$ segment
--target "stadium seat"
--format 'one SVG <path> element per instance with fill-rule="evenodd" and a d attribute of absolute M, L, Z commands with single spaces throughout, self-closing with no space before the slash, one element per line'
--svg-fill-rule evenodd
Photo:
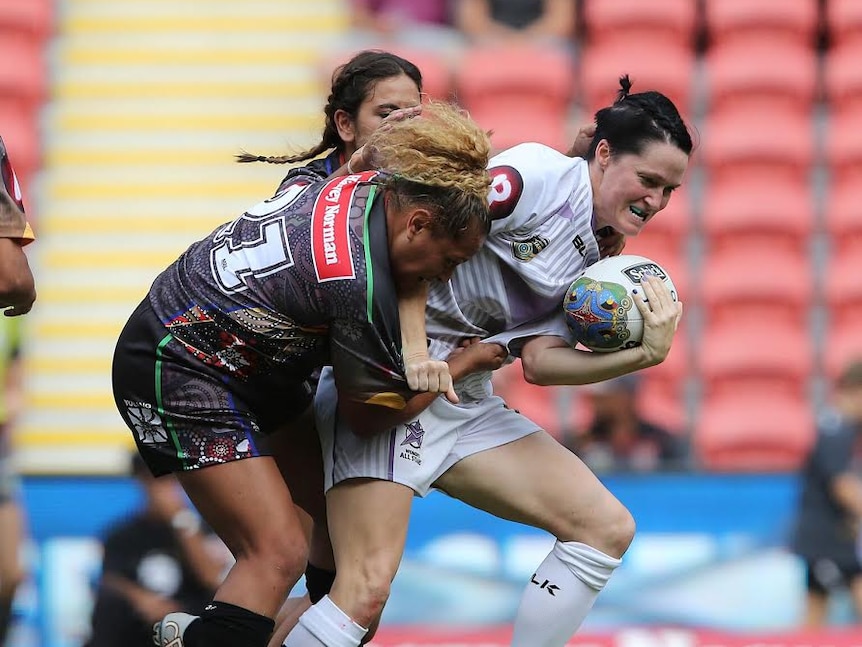
<path fill-rule="evenodd" d="M 778 2 L 761 2 L 750 0 L 705 0 L 704 9 L 704 18 L 710 46 L 720 45 L 738 37 L 748 37 L 755 34 L 765 41 L 773 42 L 783 39 L 790 40 L 813 47 L 819 22 L 818 0 L 782 0 Z"/>
<path fill-rule="evenodd" d="M 824 376 L 830 380 L 834 381 L 846 367 L 849 362 L 862 360 L 862 336 L 859 332 L 862 321 L 857 321 L 851 325 L 842 326 L 831 322 L 828 328 L 828 336 L 824 341 L 822 349 L 821 364 Z"/>
<path fill-rule="evenodd" d="M 692 103 L 692 80 L 694 76 L 695 55 L 691 47 L 673 42 L 656 41 L 648 37 L 630 38 L 623 35 L 616 38 L 610 38 L 585 48 L 580 64 L 581 90 L 581 104 L 587 114 L 592 115 L 599 109 L 614 103 L 619 89 L 619 77 L 627 73 L 633 82 L 632 93 L 657 89 L 672 99 L 684 118 L 690 117 Z"/>
<path fill-rule="evenodd" d="M 862 173 L 862 114 L 842 109 L 832 113 L 829 118 L 824 149 L 825 161 L 830 171 L 830 184 L 834 186 L 842 184 L 846 186 L 852 185 L 847 182 L 848 176 L 853 175 L 853 182 L 858 181 Z M 862 100 L 856 106 L 862 109 Z"/>
<path fill-rule="evenodd" d="M 693 438 L 693 447 L 696 459 L 702 468 L 713 471 L 795 471 L 801 466 L 815 436 L 815 422 L 812 408 L 805 400 L 771 397 L 752 393 L 729 398 L 724 398 L 705 402 L 697 421 Z"/>
<path fill-rule="evenodd" d="M 26 196 L 32 178 L 41 163 L 41 147 L 37 119 L 37 113 L 15 102 L 0 101 L 0 133 L 8 150 L 21 186 Z"/>
<path fill-rule="evenodd" d="M 773 251 L 783 250 L 791 254 L 802 255 L 807 253 L 809 238 L 815 227 L 815 214 L 812 195 L 808 186 L 795 182 L 780 183 L 761 180 L 755 176 L 727 182 L 716 181 L 708 182 L 704 192 L 700 222 L 710 250 L 769 248 Z"/>
<path fill-rule="evenodd" d="M 710 181 L 741 180 L 749 178 L 756 174 L 765 182 L 794 182 L 807 184 L 811 166 L 814 161 L 814 140 L 810 115 L 787 110 L 750 111 L 745 109 L 727 109 L 709 113 L 704 127 L 703 148 L 701 153 Z"/>
<path fill-rule="evenodd" d="M 5 39 L 7 34 L 15 33 L 27 35 L 42 43 L 53 31 L 54 14 L 54 0 L 0 0 L 0 40 Z"/>
<path fill-rule="evenodd" d="M 829 49 L 824 56 L 823 84 L 826 97 L 832 115 L 858 113 L 862 104 L 862 75 L 859 68 L 859 62 L 862 58 L 862 38 L 855 38 L 843 42 Z"/>
<path fill-rule="evenodd" d="M 15 33 L 0 33 L 0 97 L 17 97 L 29 103 L 32 110 L 36 108 L 47 98 L 47 72 L 43 56 L 43 46 L 41 42 L 29 37 L 23 32 Z"/>
<path fill-rule="evenodd" d="M 843 256 L 853 254 L 862 254 L 862 205 L 860 205 L 860 186 L 862 186 L 862 163 L 853 170 L 846 169 L 842 174 L 836 171 L 832 174 L 841 176 L 831 186 L 827 195 L 824 220 L 826 232 L 830 237 L 832 255 Z"/>
<path fill-rule="evenodd" d="M 825 21 L 830 40 L 832 46 L 840 46 L 848 41 L 862 38 L 862 5 L 856 0 L 827 0 L 825 4 Z"/>
<path fill-rule="evenodd" d="M 700 336 L 697 357 L 698 371 L 705 396 L 711 398 L 740 393 L 774 394 L 789 397 L 802 397 L 806 394 L 809 380 L 815 369 L 814 348 L 807 328 L 770 321 L 760 321 L 760 327 L 754 327 L 754 321 L 741 317 L 739 322 L 727 322 L 722 325 L 708 326 Z"/>
<path fill-rule="evenodd" d="M 720 252 L 710 252 L 704 257 L 699 285 L 699 294 L 706 309 L 707 324 L 745 321 L 753 325 L 752 335 L 766 334 L 777 324 L 784 323 L 797 324 L 806 319 L 813 293 L 813 275 L 808 258 L 773 250 L 766 247 L 762 249 L 725 250 Z"/>
<path fill-rule="evenodd" d="M 585 0 L 583 7 L 583 16 L 588 42 L 594 44 L 623 35 L 628 36 L 648 36 L 655 41 L 664 40 L 691 47 L 696 33 L 698 15 L 696 3 L 689 0 L 655 0 L 646 3 L 641 0 Z"/>
<path fill-rule="evenodd" d="M 838 328 L 847 329 L 855 329 L 862 334 L 862 279 L 862 248 L 852 250 L 848 253 L 831 256 L 827 265 L 824 280 L 824 299 L 830 315 L 830 331 Z"/>
<path fill-rule="evenodd" d="M 706 77 L 710 110 L 719 111 L 729 106 L 740 108 L 742 103 L 755 109 L 768 110 L 775 108 L 795 110 L 806 116 L 810 113 L 817 88 L 818 59 L 816 53 L 808 44 L 791 41 L 771 41 L 755 36 L 734 39 L 711 47 L 706 55 Z"/>
<path fill-rule="evenodd" d="M 564 151 L 570 144 L 565 130 L 571 101 L 574 94 L 575 78 L 571 57 L 563 51 L 536 45 L 515 46 L 479 46 L 468 49 L 462 56 L 455 78 L 457 98 L 479 124 L 494 131 L 492 141 L 497 150 L 525 141 L 539 141 Z"/>

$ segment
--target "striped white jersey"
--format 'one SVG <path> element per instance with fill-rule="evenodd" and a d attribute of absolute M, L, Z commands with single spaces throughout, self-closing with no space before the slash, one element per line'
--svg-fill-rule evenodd
<path fill-rule="evenodd" d="M 592 197 L 587 162 L 579 158 L 571 158 L 549 147 L 534 142 L 516 146 L 492 158 L 488 167 L 493 181 L 489 199 L 493 221 L 487 241 L 476 255 L 458 267 L 449 283 L 434 283 L 430 286 L 427 310 L 427 324 L 431 356 L 443 360 L 464 338 L 477 336 L 483 339 L 518 328 L 558 312 L 562 322 L 561 303 L 567 289 L 585 268 L 599 259 L 598 243 L 592 225 Z M 489 374 L 474 374 L 458 385 L 460 394 L 468 399 L 478 399 L 490 393 Z"/>

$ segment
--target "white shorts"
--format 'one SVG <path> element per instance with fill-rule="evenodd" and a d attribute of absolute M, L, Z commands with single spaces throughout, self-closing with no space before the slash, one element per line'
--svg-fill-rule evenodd
<path fill-rule="evenodd" d="M 439 477 L 460 460 L 476 453 L 504 445 L 539 431 L 539 426 L 506 405 L 501 398 L 494 395 L 469 404 L 454 405 L 441 396 L 414 421 L 367 438 L 356 436 L 337 415 L 337 394 L 331 369 L 325 369 L 321 375 L 315 399 L 316 422 L 321 441 L 325 471 L 325 491 L 347 479 L 364 477 L 391 481 L 408 486 L 421 496 L 425 496 Z"/>

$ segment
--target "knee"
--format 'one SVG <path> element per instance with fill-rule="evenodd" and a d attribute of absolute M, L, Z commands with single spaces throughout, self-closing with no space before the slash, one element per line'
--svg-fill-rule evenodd
<path fill-rule="evenodd" d="M 300 579 L 306 567 L 308 552 L 308 544 L 302 533 L 286 531 L 282 532 L 274 531 L 259 534 L 242 546 L 235 554 L 236 559 L 251 565 L 260 576 L 268 581 L 276 581 L 281 584 L 281 588 L 289 589 Z"/>
<path fill-rule="evenodd" d="M 555 535 L 562 541 L 575 541 L 584 543 L 613 557 L 621 557 L 626 551 L 634 538 L 636 526 L 634 518 L 627 508 L 613 497 L 602 505 L 592 510 L 588 516 L 571 518 L 569 523 Z"/>
<path fill-rule="evenodd" d="M 615 505 L 606 512 L 605 519 L 599 528 L 602 547 L 593 546 L 614 557 L 621 557 L 627 550 L 633 540 L 636 530 L 636 523 L 632 514 L 625 506 L 617 501 Z"/>
<path fill-rule="evenodd" d="M 345 595 L 346 599 L 351 600 L 350 609 L 344 609 L 362 626 L 369 627 L 381 614 L 390 594 L 391 584 L 395 574 L 391 568 L 389 560 L 372 556 L 366 556 L 361 562 L 360 566 L 351 569 L 339 567 L 337 571 L 336 582 L 333 588 L 341 590 Z"/>

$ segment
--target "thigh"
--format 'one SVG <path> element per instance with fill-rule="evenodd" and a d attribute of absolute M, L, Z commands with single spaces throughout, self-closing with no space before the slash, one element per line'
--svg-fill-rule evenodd
<path fill-rule="evenodd" d="M 223 463 L 200 469 L 176 473 L 178 479 L 199 512 L 237 558 L 272 550 L 276 547 L 286 547 L 296 554 L 306 555 L 307 545 L 304 532 L 290 493 L 273 458 L 268 455 L 245 460 Z"/>
<path fill-rule="evenodd" d="M 592 536 L 594 529 L 602 523 L 604 515 L 613 513 L 623 507 L 580 459 L 545 432 L 539 431 L 507 444 L 471 455 L 455 463 L 434 485 L 472 506 L 500 517 L 546 530 L 564 541 L 579 541 L 593 545 L 598 540 Z"/>

